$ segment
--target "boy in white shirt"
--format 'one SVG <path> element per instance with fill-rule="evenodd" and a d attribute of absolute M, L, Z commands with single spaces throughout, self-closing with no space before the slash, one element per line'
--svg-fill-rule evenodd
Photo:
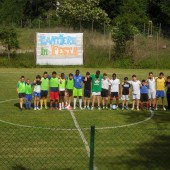
<path fill-rule="evenodd" d="M 40 98 L 41 88 L 41 77 L 42 76 L 38 75 L 36 76 L 36 80 L 34 80 L 34 85 L 33 83 L 34 87 L 34 110 L 40 110 L 39 105 Z"/>
<path fill-rule="evenodd" d="M 154 76 L 153 78 L 153 73 L 151 72 L 149 72 L 149 76 L 147 80 L 148 85 L 149 89 L 148 87 L 148 94 L 149 102 L 150 110 L 151 108 L 154 109 L 155 107 L 156 93 L 156 80 Z"/>
<path fill-rule="evenodd" d="M 110 96 L 111 94 L 110 99 L 110 108 L 112 108 L 112 103 L 115 96 L 116 99 L 116 104 L 118 109 L 119 100 L 119 96 L 121 93 L 120 88 L 121 90 L 120 85 L 120 80 L 116 78 L 116 74 L 114 72 L 112 75 L 112 79 L 110 81 L 110 92 L 111 92 Z"/>
<path fill-rule="evenodd" d="M 108 100 L 109 90 L 110 82 L 109 78 L 108 78 L 106 73 L 103 74 L 102 84 L 102 88 L 101 95 L 102 99 L 103 109 L 106 109 L 104 108 L 108 109 Z"/>
<path fill-rule="evenodd" d="M 135 103 L 136 101 L 137 110 L 139 110 L 139 106 L 140 96 L 140 89 L 141 83 L 138 79 L 137 81 L 137 76 L 136 75 L 132 75 L 132 80 L 128 82 L 132 85 L 132 100 L 133 100 L 132 105 L 132 109 L 133 111 L 135 107 Z"/>

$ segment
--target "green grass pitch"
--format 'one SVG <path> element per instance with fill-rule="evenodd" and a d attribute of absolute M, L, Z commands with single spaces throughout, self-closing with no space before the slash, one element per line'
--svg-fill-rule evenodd
<path fill-rule="evenodd" d="M 71 72 L 74 73 L 76 68 L 64 68 L 60 67 L 55 69 L 48 68 L 44 69 L 0 69 L 1 73 L 0 80 L 0 128 L 0 170 L 56 170 L 81 170 L 88 169 L 89 165 L 89 160 L 87 148 L 83 140 L 87 141 L 89 147 L 90 139 L 90 126 L 94 124 L 96 128 L 95 137 L 95 156 L 94 154 L 95 167 L 100 170 L 146 170 L 150 169 L 155 170 L 161 170 L 170 169 L 169 159 L 170 147 L 170 112 L 161 110 L 154 112 L 152 119 L 150 111 L 121 111 L 121 109 L 115 111 L 105 110 L 83 111 L 79 110 L 73 111 L 77 123 L 80 128 L 78 131 L 72 116 L 69 111 L 44 110 L 40 111 L 28 110 L 19 111 L 17 96 L 15 89 L 18 78 L 22 75 L 33 80 L 37 74 L 42 74 L 45 70 L 50 73 L 54 70 L 60 73 L 64 70 L 66 74 Z M 102 73 L 106 72 L 110 76 L 114 71 L 121 80 L 126 76 L 131 77 L 132 74 L 136 74 L 140 80 L 146 78 L 149 71 L 153 71 L 156 76 L 161 71 L 170 76 L 170 70 L 131 70 L 113 69 L 101 69 Z M 81 73 L 84 75 L 87 70 L 94 74 L 97 69 L 80 68 Z M 82 133 L 83 137 L 79 135 Z"/>

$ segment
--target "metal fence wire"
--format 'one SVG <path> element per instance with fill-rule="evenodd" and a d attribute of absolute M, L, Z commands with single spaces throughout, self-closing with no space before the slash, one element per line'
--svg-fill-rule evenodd
<path fill-rule="evenodd" d="M 39 129 L 18 127 L 0 124 L 0 170 L 74 170 L 87 170 L 85 169 L 96 170 L 170 170 L 170 128 L 168 122 L 169 118 L 167 115 L 165 120 L 148 123 L 140 124 L 136 126 L 132 126 L 119 128 L 103 129 L 92 127 L 88 129 L 80 129 L 78 130 L 74 129 L 70 130 L 54 129 Z M 87 147 L 83 142 L 80 134 L 80 130 L 87 140 Z M 88 146 L 89 148 L 89 154 L 88 151 Z"/>
<path fill-rule="evenodd" d="M 89 163 L 88 156 L 83 143 L 79 135 L 78 131 L 72 130 L 52 130 L 36 129 L 12 127 L 3 127 L 0 131 L 1 140 L 0 145 L 0 169 L 3 170 L 22 170 L 50 170 L 67 169 L 69 170 L 74 169 L 78 170 L 79 169 L 88 169 Z"/>

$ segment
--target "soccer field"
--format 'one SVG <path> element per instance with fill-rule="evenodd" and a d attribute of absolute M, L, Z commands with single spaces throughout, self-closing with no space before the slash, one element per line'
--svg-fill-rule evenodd
<path fill-rule="evenodd" d="M 28 69 L 0 69 L 1 73 L 0 82 L 1 87 L 0 92 L 1 95 L 0 102 L 0 170 L 12 169 L 17 170 L 73 170 L 89 169 L 90 126 L 94 125 L 96 129 L 95 133 L 94 156 L 94 164 L 95 169 L 108 170 L 146 170 L 150 169 L 155 170 L 166 170 L 170 169 L 170 141 L 170 112 L 160 109 L 154 112 L 146 111 L 117 110 L 106 110 L 82 111 L 78 109 L 72 111 L 40 110 L 42 111 L 26 110 L 20 111 L 16 91 L 16 84 L 22 74 L 33 81 L 37 74 L 41 75 L 45 70 L 50 74 L 54 70 L 58 73 L 64 72 L 67 76 L 70 72 L 74 73 L 76 68 L 59 67 L 55 69 L 50 68 Z M 156 77 L 162 71 L 167 75 L 170 75 L 170 70 L 130 70 L 114 69 L 100 69 L 102 73 L 106 72 L 110 77 L 112 73 L 117 73 L 117 77 L 122 81 L 125 76 L 131 77 L 132 74 L 136 74 L 140 80 L 146 79 L 149 71 L 153 71 Z M 98 69 L 80 68 L 80 72 L 84 75 L 86 71 L 93 73 Z"/>

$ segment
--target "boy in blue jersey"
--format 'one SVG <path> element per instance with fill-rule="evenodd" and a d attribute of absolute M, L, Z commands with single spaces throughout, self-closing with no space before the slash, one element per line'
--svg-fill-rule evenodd
<path fill-rule="evenodd" d="M 73 91 L 74 103 L 74 109 L 76 109 L 76 105 L 77 97 L 79 97 L 79 107 L 82 111 L 82 87 L 83 77 L 84 76 L 80 75 L 80 71 L 78 70 L 76 70 L 76 72 L 74 76 L 73 75 L 74 85 Z"/>
<path fill-rule="evenodd" d="M 141 98 L 140 97 L 141 104 L 140 102 L 141 108 L 142 110 L 143 108 L 144 103 L 146 103 L 146 108 L 147 110 L 149 105 L 148 90 L 148 86 L 145 80 L 142 80 L 142 84 L 140 88 Z"/>

